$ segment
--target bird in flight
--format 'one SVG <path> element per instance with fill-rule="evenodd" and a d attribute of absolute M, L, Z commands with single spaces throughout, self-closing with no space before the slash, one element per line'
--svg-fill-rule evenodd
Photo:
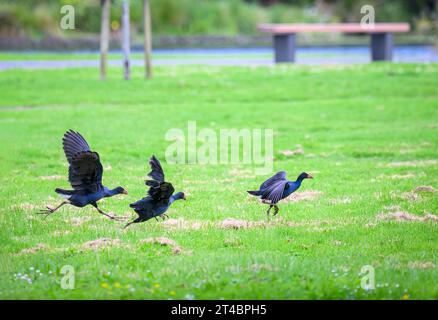
<path fill-rule="evenodd" d="M 72 130 L 68 130 L 64 135 L 63 140 L 63 148 L 69 165 L 68 176 L 68 180 L 74 190 L 67 190 L 56 188 L 55 192 L 67 199 L 54 208 L 47 206 L 47 210 L 42 210 L 38 213 L 48 215 L 56 211 L 64 205 L 69 204 L 78 207 L 83 207 L 90 204 L 97 209 L 99 213 L 113 220 L 120 220 L 120 218 L 110 215 L 102 211 L 97 205 L 97 201 L 105 197 L 111 197 L 118 194 L 127 194 L 126 190 L 120 186 L 114 189 L 109 189 L 102 184 L 103 169 L 98 152 L 91 151 L 88 144 L 81 134 Z"/>
<path fill-rule="evenodd" d="M 138 214 L 138 218 L 126 224 L 124 228 L 125 228 L 134 223 L 144 222 L 154 217 L 158 221 L 157 216 L 161 216 L 164 221 L 164 217 L 168 217 L 165 213 L 174 201 L 183 199 L 186 200 L 184 192 L 179 192 L 173 195 L 175 190 L 171 183 L 165 181 L 164 173 L 160 163 L 156 157 L 152 156 L 149 162 L 152 170 L 147 174 L 152 180 L 146 180 L 145 183 L 149 187 L 147 196 L 136 202 L 130 204 L 130 207 Z"/>
<path fill-rule="evenodd" d="M 290 181 L 286 179 L 286 171 L 280 171 L 273 176 L 262 183 L 258 190 L 254 191 L 246 191 L 251 195 L 260 197 L 263 203 L 269 204 L 269 208 L 267 211 L 268 220 L 270 211 L 274 206 L 274 217 L 279 211 L 279 207 L 278 209 L 277 203 L 281 200 L 285 198 L 294 192 L 300 187 L 303 180 L 307 178 L 308 179 L 314 179 L 311 175 L 305 172 L 301 173 L 298 177 L 296 181 Z"/>

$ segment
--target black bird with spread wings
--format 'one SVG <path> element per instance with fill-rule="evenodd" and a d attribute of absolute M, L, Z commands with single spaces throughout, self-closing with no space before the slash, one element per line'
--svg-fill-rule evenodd
<path fill-rule="evenodd" d="M 165 181 L 164 173 L 160 163 L 156 157 L 152 156 L 149 162 L 152 170 L 147 174 L 152 180 L 146 180 L 145 183 L 149 188 L 147 196 L 136 202 L 130 204 L 130 206 L 137 213 L 139 217 L 125 225 L 125 228 L 134 223 L 144 222 L 154 217 L 158 221 L 157 216 L 161 216 L 164 221 L 164 217 L 168 217 L 165 213 L 173 202 L 181 199 L 186 200 L 185 196 L 183 192 L 179 192 L 174 195 L 173 194 L 175 190 L 171 183 Z"/>
<path fill-rule="evenodd" d="M 47 210 L 43 210 L 38 213 L 50 215 L 64 205 L 69 204 L 78 207 L 83 207 L 90 204 L 96 208 L 98 212 L 112 219 L 118 220 L 119 218 L 109 215 L 98 208 L 97 201 L 105 197 L 111 197 L 117 194 L 128 194 L 124 188 L 120 187 L 113 189 L 109 189 L 102 185 L 103 168 L 98 153 L 91 151 L 88 144 L 81 134 L 72 130 L 68 130 L 64 135 L 63 140 L 63 148 L 69 165 L 68 180 L 74 190 L 67 190 L 56 188 L 55 192 L 67 199 L 55 208 L 47 206 Z"/>
<path fill-rule="evenodd" d="M 246 191 L 252 195 L 261 197 L 262 202 L 271 205 L 267 211 L 268 219 L 270 211 L 274 206 L 274 216 L 278 213 L 279 209 L 277 203 L 281 200 L 285 198 L 294 192 L 300 187 L 303 180 L 307 178 L 312 179 L 314 178 L 309 174 L 304 172 L 299 175 L 296 181 L 290 181 L 286 179 L 286 171 L 280 171 L 270 178 L 261 184 L 259 190 L 255 191 Z"/>

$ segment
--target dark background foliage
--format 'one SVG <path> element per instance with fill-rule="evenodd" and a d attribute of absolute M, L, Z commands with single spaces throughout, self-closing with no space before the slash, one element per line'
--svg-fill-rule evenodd
<path fill-rule="evenodd" d="M 262 22 L 358 22 L 361 18 L 360 7 L 369 3 L 375 7 L 376 21 L 405 21 L 410 22 L 414 30 L 421 33 L 432 33 L 437 30 L 438 10 L 436 0 L 366 0 L 362 1 L 344 0 L 151 0 L 154 33 L 161 35 L 234 35 L 243 34 L 250 35 L 256 33 L 256 24 Z M 100 26 L 100 0 L 3 0 L 0 5 L 0 36 L 19 36 L 38 37 L 47 35 L 54 36 L 76 36 L 80 34 L 98 33 Z M 59 28 L 59 23 L 61 16 L 60 7 L 69 3 L 75 7 L 75 19 L 76 29 L 74 33 L 64 31 Z M 142 0 L 131 0 L 131 18 L 133 33 L 141 31 L 142 13 Z M 112 0 L 111 19 L 111 27 L 113 32 L 118 32 L 120 25 L 120 0 Z"/>

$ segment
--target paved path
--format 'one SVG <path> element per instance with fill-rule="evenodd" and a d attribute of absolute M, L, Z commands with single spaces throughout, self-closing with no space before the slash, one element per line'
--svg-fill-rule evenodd
<path fill-rule="evenodd" d="M 36 60 L 32 61 L 0 61 L 0 70 L 4 70 L 17 68 L 26 69 L 55 69 L 62 68 L 95 67 L 99 67 L 99 60 L 94 60 Z M 211 59 L 207 58 L 199 59 L 192 59 L 187 58 L 183 59 L 157 59 L 153 61 L 153 65 L 233 65 L 264 65 L 272 63 L 270 59 L 244 58 L 246 59 L 238 58 L 225 58 Z M 136 66 L 143 66 L 143 60 L 137 59 L 131 60 L 131 65 Z M 108 63 L 111 66 L 122 66 L 122 61 L 114 60 L 109 60 Z"/>
<path fill-rule="evenodd" d="M 156 50 L 157 55 L 165 54 L 167 58 L 158 58 L 153 61 L 153 65 L 227 65 L 231 66 L 262 65 L 273 65 L 272 53 L 272 49 L 268 48 L 248 49 L 192 49 Z M 370 55 L 368 47 L 334 47 L 330 48 L 299 48 L 297 54 L 297 64 L 325 64 L 366 63 L 370 62 Z M 4 70 L 17 68 L 24 69 L 44 69 L 75 68 L 90 67 L 97 68 L 99 65 L 99 60 L 83 59 L 77 60 L 34 60 L 0 61 L 0 70 Z M 415 62 L 419 63 L 438 62 L 438 51 L 434 48 L 430 46 L 401 46 L 394 49 L 394 62 Z M 139 59 L 133 59 L 131 62 L 133 66 L 143 66 L 143 60 Z M 122 66 L 121 60 L 109 60 L 109 66 Z M 187 58 L 179 58 L 185 54 Z M 207 57 L 210 53 L 211 57 Z M 175 54 L 175 58 L 171 57 Z"/>

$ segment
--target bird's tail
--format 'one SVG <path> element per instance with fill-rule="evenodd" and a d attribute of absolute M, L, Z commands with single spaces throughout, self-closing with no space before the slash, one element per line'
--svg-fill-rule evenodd
<path fill-rule="evenodd" d="M 257 190 L 258 191 L 246 191 L 250 194 L 256 196 L 260 196 L 263 194 L 261 192 Z"/>
<path fill-rule="evenodd" d="M 61 195 L 73 195 L 75 191 L 73 190 L 66 190 L 58 188 L 57 189 L 56 187 L 55 192 Z"/>
<path fill-rule="evenodd" d="M 129 207 L 132 208 L 136 209 L 137 208 L 139 203 L 137 202 L 139 201 L 129 204 Z"/>

